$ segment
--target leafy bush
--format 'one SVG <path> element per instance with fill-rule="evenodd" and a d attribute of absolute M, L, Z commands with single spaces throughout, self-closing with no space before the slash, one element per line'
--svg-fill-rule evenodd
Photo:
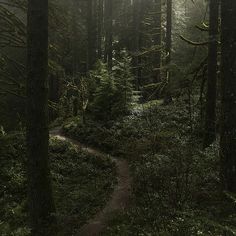
<path fill-rule="evenodd" d="M 0 181 L 0 213 L 1 217 L 0 224 L 0 234 L 9 236 L 12 235 L 20 235 L 18 236 L 28 235 L 28 229 L 26 226 L 27 219 L 26 210 L 26 190 L 25 165 L 25 147 L 22 134 L 15 134 L 13 135 L 7 135 L 0 137 L 0 160 L 1 164 Z"/>

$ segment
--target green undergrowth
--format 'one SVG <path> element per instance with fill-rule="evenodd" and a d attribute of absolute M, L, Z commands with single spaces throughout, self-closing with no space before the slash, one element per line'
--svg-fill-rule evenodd
<path fill-rule="evenodd" d="M 114 186 L 116 182 L 116 175 L 115 164 L 107 157 L 97 157 L 78 150 L 75 146 L 65 142 L 59 141 L 55 139 L 50 139 L 50 158 L 52 173 L 54 196 L 56 204 L 60 235 L 67 236 L 72 235 L 89 219 L 98 211 L 103 208 L 106 203 L 109 199 Z M 25 152 L 24 137 L 20 134 L 4 136 L 0 138 L 0 152 L 1 164 L 0 183 L 1 187 L 0 192 L 0 236 L 24 236 L 29 235 L 27 212 L 27 202 L 25 170 L 26 163 L 25 156 Z"/>
<path fill-rule="evenodd" d="M 217 142 L 206 150 L 202 150 L 201 136 L 198 113 L 194 112 L 190 115 L 187 105 L 180 101 L 174 101 L 170 106 L 163 106 L 159 103 L 153 102 L 137 106 L 132 115 L 125 117 L 121 121 L 102 124 L 94 120 L 87 120 L 86 125 L 81 124 L 79 117 L 69 120 L 64 126 L 64 132 L 71 136 L 91 145 L 97 146 L 115 155 L 120 155 L 129 159 L 133 180 L 133 188 L 132 199 L 129 207 L 125 212 L 117 213 L 111 221 L 108 228 L 102 235 L 107 236 L 130 236 L 137 235 L 162 236 L 217 235 L 228 236 L 235 235 L 236 217 L 236 208 L 235 197 L 227 193 L 221 193 L 219 177 L 219 161 L 218 156 L 219 148 Z"/>

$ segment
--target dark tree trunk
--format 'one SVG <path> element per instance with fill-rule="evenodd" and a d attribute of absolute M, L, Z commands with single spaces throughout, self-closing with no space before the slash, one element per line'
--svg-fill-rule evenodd
<path fill-rule="evenodd" d="M 91 70 L 93 66 L 96 61 L 97 57 L 96 52 L 96 34 L 97 36 L 96 27 L 96 18 L 94 13 L 95 9 L 95 0 L 87 0 L 87 37 L 88 41 L 87 56 L 87 71 Z"/>
<path fill-rule="evenodd" d="M 222 30 L 221 34 L 222 36 L 221 40 L 222 46 L 222 66 L 221 70 L 222 74 L 222 79 L 221 83 L 222 89 L 222 103 L 221 126 L 220 155 L 221 159 L 221 174 L 224 190 L 229 191 L 236 193 L 236 1 L 228 0 L 223 0 L 221 2 L 222 16 L 221 14 L 222 22 Z"/>
<path fill-rule="evenodd" d="M 105 0 L 105 38 L 105 48 L 104 57 L 105 61 L 108 65 L 108 68 L 111 72 L 112 68 L 113 50 L 113 0 Z"/>
<path fill-rule="evenodd" d="M 29 207 L 32 232 L 32 236 L 48 236 L 55 235 L 55 229 L 53 226 L 55 222 L 55 208 L 53 199 L 49 166 L 48 153 L 49 134 L 48 125 L 48 41 L 48 0 L 28 0 L 28 68 L 27 91 L 27 139 L 28 161 L 28 177 L 29 199 Z"/>
<path fill-rule="evenodd" d="M 218 43 L 219 23 L 218 25 L 219 19 L 219 0 L 210 0 L 210 5 L 209 10 L 210 8 L 209 27 L 209 40 L 210 42 L 208 48 L 208 80 L 207 84 L 206 107 L 205 130 L 204 145 L 205 149 L 207 147 L 213 143 L 216 137 L 216 101 L 217 79 L 217 65 L 218 59 L 217 61 L 218 49 Z"/>
<path fill-rule="evenodd" d="M 71 8 L 72 16 L 72 23 L 71 21 L 72 29 L 72 53 L 73 69 L 72 74 L 74 78 L 74 82 L 78 85 L 78 75 L 80 71 L 80 63 L 79 46 L 78 41 L 79 43 L 79 28 L 78 24 L 79 20 L 78 16 L 79 12 L 79 1 L 75 0 L 72 0 Z M 77 104 L 78 104 L 78 97 L 76 93 L 74 94 L 76 94 L 73 98 L 73 115 L 76 116 L 77 116 L 78 112 L 78 106 L 74 105 Z M 87 68 L 87 63 L 86 66 Z M 86 67 L 85 70 L 87 69 Z"/>
<path fill-rule="evenodd" d="M 172 43 L 172 0 L 167 0 L 167 14 L 166 31 L 166 65 L 169 66 L 171 61 L 171 57 Z"/>
<path fill-rule="evenodd" d="M 141 33 L 142 11 L 141 9 L 142 5 L 142 0 L 135 0 L 133 4 L 133 22 L 134 34 L 133 51 L 134 55 L 133 62 L 134 71 L 136 82 L 136 89 L 139 90 L 140 88 L 141 79 L 142 75 L 142 65 L 141 67 L 142 59 L 140 55 L 141 51 L 142 37 Z"/>
<path fill-rule="evenodd" d="M 72 23 L 71 21 L 72 29 L 72 49 L 73 47 L 72 54 L 73 67 L 72 70 L 73 70 L 72 73 L 75 77 L 79 71 L 80 64 L 79 49 L 78 43 L 79 39 L 78 19 L 78 13 L 79 5 L 77 0 L 72 0 L 71 6 L 72 18 Z"/>
<path fill-rule="evenodd" d="M 155 66 L 156 68 L 154 80 L 153 82 L 160 82 L 161 78 L 161 53 L 162 35 L 162 0 L 155 0 L 156 8 L 157 10 L 155 18 L 155 27 L 158 29 L 156 30 L 155 43 L 156 47 L 158 48 L 155 54 Z"/>
<path fill-rule="evenodd" d="M 172 0 L 167 0 L 167 6 L 166 25 L 166 81 L 167 85 L 166 88 L 166 92 L 164 100 L 164 104 L 169 104 L 172 100 L 170 84 L 171 77 L 170 66 L 171 60 L 172 42 Z"/>
<path fill-rule="evenodd" d="M 102 60 L 102 50 L 103 28 L 103 22 L 104 24 L 103 20 L 104 6 L 104 1 L 102 0 L 98 0 L 98 20 L 97 31 L 98 29 L 97 36 L 97 53 L 98 59 Z"/>

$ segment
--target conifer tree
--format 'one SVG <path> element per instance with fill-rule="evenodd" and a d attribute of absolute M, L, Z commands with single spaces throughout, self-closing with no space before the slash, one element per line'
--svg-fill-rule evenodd
<path fill-rule="evenodd" d="M 207 84 L 206 107 L 205 130 L 204 143 L 204 147 L 208 147 L 215 140 L 216 136 L 216 103 L 217 69 L 218 40 L 219 26 L 218 21 L 219 23 L 219 0 L 210 0 L 209 5 L 210 16 L 209 17 L 209 35 L 208 58 L 208 77 Z"/>
<path fill-rule="evenodd" d="M 56 231 L 53 226 L 55 222 L 55 208 L 52 193 L 48 154 L 49 137 L 48 120 L 48 0 L 28 0 L 28 68 L 27 89 L 27 138 L 28 160 L 28 178 L 29 200 L 29 207 L 32 232 L 32 236 L 49 236 L 56 235 Z"/>
<path fill-rule="evenodd" d="M 236 193 L 236 121 L 236 56 L 236 23 L 236 1 L 229 0 L 221 1 L 221 17 L 222 21 L 221 32 L 221 45 L 222 62 L 221 71 L 222 75 L 221 86 L 222 101 L 221 124 L 220 154 L 221 160 L 221 174 L 224 190 L 229 191 Z"/>

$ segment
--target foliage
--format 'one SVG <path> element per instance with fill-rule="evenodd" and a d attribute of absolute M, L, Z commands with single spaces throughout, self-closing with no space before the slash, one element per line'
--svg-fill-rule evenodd
<path fill-rule="evenodd" d="M 28 235 L 27 232 L 29 231 L 26 225 L 27 218 L 26 213 L 26 192 L 25 167 L 25 146 L 23 140 L 23 136 L 19 134 L 13 135 L 0 137 L 1 146 L 0 149 L 0 159 L 1 164 L 0 183 L 1 187 L 0 194 L 0 212 L 1 216 L 0 225 L 0 234 L 8 236 L 12 235 L 20 235 L 18 236 Z"/>
<path fill-rule="evenodd" d="M 95 70 L 90 73 L 90 77 L 92 78 L 92 81 L 96 81 L 96 88 L 93 97 L 93 101 L 91 107 L 91 112 L 97 119 L 105 121 L 114 120 L 119 118 L 125 115 L 130 111 L 132 99 L 132 78 L 130 66 L 130 59 L 125 51 L 121 53 L 119 59 L 115 60 L 115 65 L 114 65 L 112 73 L 109 73 L 106 65 L 101 62 L 98 62 Z"/>
<path fill-rule="evenodd" d="M 63 93 L 61 97 L 60 96 L 59 105 L 59 117 L 65 119 L 74 115 L 74 116 L 79 115 L 84 119 L 86 118 L 84 117 L 89 105 L 91 94 L 93 90 L 94 85 L 94 81 L 91 80 L 91 78 L 87 78 L 82 76 L 77 75 L 73 77 L 67 77 L 65 81 L 64 80 Z"/>
<path fill-rule="evenodd" d="M 113 112 L 116 116 L 121 115 L 126 115 L 130 112 L 132 100 L 133 82 L 133 76 L 131 72 L 131 59 L 128 54 L 125 50 L 124 50 L 119 53 L 118 59 L 117 57 L 115 61 L 113 68 L 114 81 L 115 85 L 115 100 L 114 105 Z"/>
<path fill-rule="evenodd" d="M 91 110 L 92 110 L 94 114 L 98 119 L 103 120 L 109 120 L 113 118 L 114 118 L 113 110 L 115 95 L 115 88 L 114 79 L 112 75 L 108 72 L 106 65 L 101 62 L 99 63 L 98 63 L 96 71 L 95 71 L 90 75 L 93 76 L 96 80 L 97 78 L 97 87 L 94 94 L 94 98 Z"/>
<path fill-rule="evenodd" d="M 60 227 L 61 235 L 72 235 L 82 225 L 99 210 L 102 208 L 108 199 L 111 192 L 116 181 L 115 176 L 115 166 L 108 157 L 97 157 L 81 151 L 71 144 L 52 139 L 50 142 L 50 158 L 52 171 L 54 195 L 57 208 L 57 215 Z M 25 168 L 26 164 L 25 155 L 24 135 L 20 134 L 8 135 L 0 137 L 1 145 L 0 150 L 1 164 L 0 183 L 2 187 L 0 191 L 0 211 L 1 215 L 0 226 L 0 234 L 8 236 L 24 236 L 29 235 L 27 208 Z"/>
<path fill-rule="evenodd" d="M 235 222 L 235 204 L 227 197 L 222 198 L 218 174 L 219 173 L 218 144 L 216 143 L 204 151 L 201 148 L 200 140 L 195 131 L 199 126 L 190 118 L 188 108 L 183 101 L 174 101 L 172 105 L 162 106 L 160 101 L 153 101 L 136 107 L 132 115 L 126 117 L 105 127 L 97 122 L 91 121 L 85 126 L 81 125 L 75 120 L 71 120 L 64 126 L 65 132 L 91 145 L 102 147 L 113 154 L 125 156 L 130 160 L 133 177 L 133 194 L 130 207 L 125 212 L 115 214 L 115 218 L 110 222 L 110 226 L 102 235 L 175 235 L 179 236 L 186 235 L 233 235 Z"/>

